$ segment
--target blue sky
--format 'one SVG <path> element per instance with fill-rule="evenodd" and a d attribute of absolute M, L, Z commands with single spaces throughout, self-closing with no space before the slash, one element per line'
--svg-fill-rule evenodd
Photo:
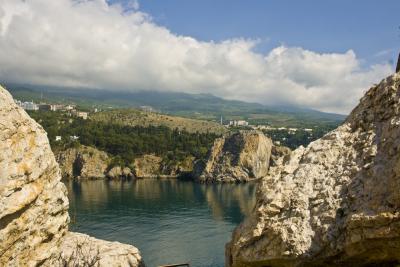
<path fill-rule="evenodd" d="M 164 26 L 175 33 L 194 37 L 200 40 L 208 41 L 212 40 L 217 41 L 240 37 L 257 39 L 261 41 L 256 50 L 266 52 L 279 45 L 298 46 L 318 52 L 345 52 L 350 49 L 354 50 L 358 56 L 370 63 L 393 60 L 400 49 L 400 0 L 355 0 L 317 1 L 313 0 L 291 1 L 287 0 L 271 1 L 244 1 L 234 0 L 224 1 L 207 0 L 195 1 L 173 0 L 143 0 L 139 2 L 141 10 L 151 15 L 156 23 Z"/>
<path fill-rule="evenodd" d="M 369 0 L 349 1 L 288 0 L 272 1 L 221 1 L 133 0 L 7 0 L 0 3 L 0 81 L 29 84 L 131 91 L 141 91 L 145 90 L 169 92 L 207 93 L 228 99 L 256 102 L 268 105 L 290 105 L 346 114 L 354 107 L 368 88 L 392 73 L 400 46 L 400 36 L 399 0 L 373 1 Z"/>

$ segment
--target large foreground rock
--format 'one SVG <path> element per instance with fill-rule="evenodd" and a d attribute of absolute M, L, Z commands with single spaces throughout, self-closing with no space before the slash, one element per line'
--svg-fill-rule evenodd
<path fill-rule="evenodd" d="M 62 241 L 62 251 L 59 263 L 63 264 L 73 262 L 78 266 L 144 266 L 138 249 L 130 245 L 124 244 L 117 242 L 110 242 L 93 238 L 84 234 L 68 232 Z M 89 264 L 94 262 L 94 265 Z"/>
<path fill-rule="evenodd" d="M 68 201 L 65 187 L 60 181 L 60 175 L 58 166 L 51 151 L 45 131 L 20 108 L 14 102 L 10 94 L 0 86 L 0 266 L 33 266 L 42 262 L 51 264 L 58 256 L 61 237 L 66 233 L 69 221 L 68 210 Z"/>
<path fill-rule="evenodd" d="M 301 147 L 294 151 L 284 164 L 271 169 L 268 177 L 264 178 L 258 189 L 256 206 L 251 216 L 234 231 L 232 240 L 227 246 L 226 266 L 394 266 L 400 262 L 400 74 L 395 74 L 368 91 L 343 125 L 305 148 Z"/>
<path fill-rule="evenodd" d="M 268 172 L 272 145 L 272 141 L 262 133 L 257 131 L 242 131 L 228 136 L 216 139 L 205 163 L 199 162 L 196 164 L 194 172 L 195 179 L 201 182 L 243 182 L 261 178 L 265 176 Z"/>
<path fill-rule="evenodd" d="M 70 236 L 81 235 L 68 232 L 69 217 L 68 212 L 68 200 L 65 186 L 60 181 L 61 177 L 59 168 L 51 151 L 45 131 L 20 108 L 15 104 L 11 96 L 7 91 L 0 87 L 0 266 L 63 266 L 64 261 L 62 251 L 85 251 L 89 248 L 84 244 L 79 247 L 68 241 Z M 90 245 L 102 251 L 97 262 L 101 266 L 139 266 L 142 262 L 137 250 L 132 246 L 112 243 L 90 238 Z M 80 259 L 85 259 L 87 255 L 83 255 Z"/>

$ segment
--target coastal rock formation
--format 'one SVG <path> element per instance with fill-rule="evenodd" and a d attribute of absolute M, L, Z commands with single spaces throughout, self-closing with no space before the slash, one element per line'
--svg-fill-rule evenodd
<path fill-rule="evenodd" d="M 139 178 L 154 178 L 160 175 L 161 173 L 161 168 L 162 158 L 151 154 L 147 154 L 142 156 L 135 159 L 134 162 L 135 176 Z"/>
<path fill-rule="evenodd" d="M 251 216 L 242 223 L 234 232 L 232 238 L 226 249 L 226 266 L 394 266 L 400 263 L 400 72 L 385 79 L 379 84 L 370 89 L 342 125 L 322 138 L 311 143 L 306 148 L 301 147 L 292 152 L 289 159 L 281 165 L 271 168 L 268 176 L 263 179 L 258 188 L 256 206 Z"/>
<path fill-rule="evenodd" d="M 135 176 L 138 178 L 175 178 L 181 175 L 188 174 L 192 172 L 193 168 L 194 157 L 188 156 L 180 161 L 168 161 L 158 156 L 151 154 L 146 154 L 135 159 L 133 163 Z"/>
<path fill-rule="evenodd" d="M 74 266 L 128 266 L 144 266 L 138 249 L 130 245 L 124 244 L 117 242 L 110 242 L 93 238 L 87 235 L 79 233 L 68 232 L 62 241 L 62 249 L 61 256 L 59 260 L 61 264 L 72 261 L 76 264 Z M 93 265 L 89 264 L 93 262 Z"/>
<path fill-rule="evenodd" d="M 106 173 L 110 160 L 106 153 L 95 148 L 86 146 L 80 146 L 77 148 L 70 148 L 57 154 L 57 161 L 59 164 L 62 173 L 62 177 L 69 178 L 94 179 L 102 179 L 106 178 Z"/>
<path fill-rule="evenodd" d="M 161 174 L 165 176 L 176 177 L 184 175 L 190 175 L 193 170 L 194 163 L 195 159 L 193 156 L 187 156 L 187 157 L 180 161 L 169 162 L 165 162 L 161 167 Z"/>
<path fill-rule="evenodd" d="M 66 237 L 82 235 L 68 232 L 69 217 L 68 212 L 68 200 L 65 186 L 60 181 L 61 177 L 59 167 L 51 150 L 45 131 L 20 108 L 14 102 L 11 95 L 0 86 L 0 204 L 0 266 L 59 266 L 63 264 L 63 256 L 61 252 L 72 246 L 72 250 L 76 250 Z M 90 244 L 98 248 L 104 255 L 100 254 L 98 261 L 101 266 L 117 265 L 123 262 L 128 262 L 134 264 L 123 264 L 119 266 L 140 266 L 141 258 L 136 248 L 128 245 L 117 244 L 90 238 Z M 79 249 L 88 250 L 84 244 Z"/>
<path fill-rule="evenodd" d="M 194 171 L 194 176 L 197 181 L 202 182 L 243 182 L 261 178 L 265 176 L 268 172 L 270 157 L 271 155 L 272 141 L 262 133 L 257 131 L 243 131 L 220 138 L 216 139 L 208 155 L 206 162 L 197 162 Z"/>
<path fill-rule="evenodd" d="M 125 167 L 123 168 L 119 166 L 116 166 L 112 168 L 107 172 L 107 177 L 111 179 L 118 179 L 122 178 L 129 179 L 134 178 L 134 175 L 129 167 Z"/>

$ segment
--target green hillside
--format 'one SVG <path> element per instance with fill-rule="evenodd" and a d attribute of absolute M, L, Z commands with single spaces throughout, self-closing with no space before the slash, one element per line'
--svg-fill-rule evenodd
<path fill-rule="evenodd" d="M 230 120 L 238 119 L 243 120 L 247 120 L 252 124 L 265 124 L 277 127 L 299 127 L 306 128 L 331 126 L 336 126 L 344 120 L 345 116 L 341 115 L 321 112 L 314 110 L 295 107 L 273 106 L 267 106 L 256 103 L 250 103 L 241 101 L 227 100 L 208 94 L 194 94 L 148 91 L 128 92 L 105 90 L 52 87 L 8 84 L 7 88 L 16 99 L 28 101 L 32 100 L 36 102 L 42 101 L 46 102 L 67 103 L 73 103 L 78 105 L 82 109 L 91 109 L 95 107 L 105 110 L 128 108 L 137 108 L 141 106 L 149 106 L 165 114 L 176 115 L 182 117 L 198 119 L 219 122 L 222 116 L 225 123 Z"/>
<path fill-rule="evenodd" d="M 193 133 L 197 132 L 202 133 L 210 132 L 211 133 L 221 134 L 226 132 L 227 128 L 215 122 L 209 121 L 186 118 L 176 116 L 172 116 L 150 112 L 146 112 L 134 109 L 120 109 L 118 110 L 104 111 L 95 113 L 90 116 L 91 120 L 100 122 L 111 123 L 122 125 L 147 127 L 150 126 L 164 126 L 173 129 L 177 129 Z"/>

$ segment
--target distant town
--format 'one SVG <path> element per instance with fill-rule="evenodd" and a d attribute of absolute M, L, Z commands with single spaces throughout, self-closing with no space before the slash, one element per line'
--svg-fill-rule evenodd
<path fill-rule="evenodd" d="M 273 138 L 275 144 L 280 145 L 286 145 L 292 148 L 302 144 L 305 144 L 318 137 L 322 136 L 326 131 L 315 131 L 318 129 L 306 128 L 282 127 L 273 127 L 269 125 L 253 125 L 245 120 L 224 120 L 221 115 L 220 124 L 225 127 L 233 130 L 236 129 L 250 129 L 262 131 L 265 134 Z M 67 104 L 62 104 L 46 103 L 42 101 L 39 104 L 32 101 L 25 101 L 15 100 L 16 104 L 25 110 L 30 111 L 61 112 L 71 117 L 75 117 L 87 120 L 89 116 L 89 112 L 81 110 L 74 104 L 69 103 Z M 147 113 L 160 113 L 162 112 L 150 106 L 141 106 L 137 109 Z M 69 138 L 72 142 L 77 140 L 81 137 L 74 135 L 69 136 Z M 58 142 L 62 141 L 62 137 L 58 135 L 54 139 L 54 141 Z M 95 113 L 101 111 L 97 108 L 93 108 L 90 113 Z M 107 108 L 112 110 L 112 107 Z"/>
<path fill-rule="evenodd" d="M 72 105 L 68 104 L 69 105 L 59 104 L 54 104 L 42 103 L 38 104 L 33 102 L 33 101 L 28 102 L 28 101 L 23 102 L 19 100 L 15 100 L 16 104 L 21 107 L 25 110 L 34 111 L 40 110 L 41 111 L 61 111 L 69 113 L 69 114 L 86 120 L 88 117 L 88 112 L 80 111 L 76 109 L 76 105 Z M 97 109 L 94 109 L 94 112 L 97 112 Z"/>

